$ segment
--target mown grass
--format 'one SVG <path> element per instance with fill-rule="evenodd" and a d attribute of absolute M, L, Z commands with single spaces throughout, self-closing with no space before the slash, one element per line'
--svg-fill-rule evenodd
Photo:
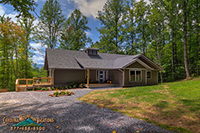
<path fill-rule="evenodd" d="M 153 86 L 138 87 L 128 88 L 115 89 L 111 90 L 101 90 L 93 91 L 86 95 L 80 98 L 80 100 L 94 104 L 104 107 L 109 108 L 115 111 L 120 112 L 135 118 L 139 118 L 147 121 L 152 122 L 164 128 L 180 132 L 200 132 L 200 79 L 196 79 L 188 81 L 182 81 L 169 83 Z"/>

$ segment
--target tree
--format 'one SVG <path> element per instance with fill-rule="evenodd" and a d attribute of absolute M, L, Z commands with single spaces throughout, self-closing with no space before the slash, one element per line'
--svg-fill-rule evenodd
<path fill-rule="evenodd" d="M 83 48 L 84 48 L 87 43 L 91 43 L 91 39 L 86 35 L 86 31 L 91 30 L 88 26 L 87 27 L 88 22 L 87 18 L 77 9 L 75 9 L 70 16 L 66 21 L 65 23 L 65 27 L 61 34 L 60 43 L 60 48 L 63 49 L 75 50 L 79 50 Z"/>
<path fill-rule="evenodd" d="M 149 10 L 149 6 L 147 4 L 144 0 L 142 0 L 140 1 L 139 2 L 135 4 L 135 8 L 134 13 L 135 11 L 136 22 L 138 25 L 136 29 L 138 37 L 139 37 L 140 43 L 139 41 L 140 45 L 140 49 L 144 55 L 146 53 L 147 45 L 148 47 L 149 32 L 148 32 L 149 30 L 147 16 L 149 11 L 147 10 Z"/>
<path fill-rule="evenodd" d="M 30 11 L 34 11 L 35 10 L 36 2 L 35 4 L 34 0 L 1 0 L 0 3 L 7 4 L 9 4 L 15 8 L 13 9 L 19 12 L 20 12 L 19 16 L 29 17 L 33 15 L 30 14 Z"/>
<path fill-rule="evenodd" d="M 93 46 L 101 49 L 99 50 L 103 50 L 106 46 L 105 52 L 114 53 L 120 53 L 120 51 L 123 51 L 122 47 L 124 40 L 124 38 L 122 34 L 123 24 L 122 17 L 124 16 L 125 12 L 125 1 L 123 0 L 108 0 L 105 4 L 103 8 L 103 11 L 100 11 L 99 10 L 97 19 L 100 21 L 102 26 L 101 27 L 97 29 L 101 35 L 100 36 L 100 42 Z"/>
<path fill-rule="evenodd" d="M 64 15 L 62 15 L 61 5 L 56 1 L 58 0 L 47 0 L 44 5 L 42 9 L 40 10 L 40 14 L 39 21 L 40 21 L 38 29 L 40 29 L 35 32 L 37 33 L 36 38 L 37 41 L 42 43 L 42 44 L 47 46 L 47 48 L 52 49 L 57 47 L 57 44 L 58 38 L 63 27 L 63 23 L 65 20 Z"/>
<path fill-rule="evenodd" d="M 33 23 L 35 19 L 34 17 L 26 18 L 28 17 L 20 17 L 22 18 L 18 19 L 19 24 L 20 22 L 20 27 L 24 29 L 25 31 L 25 37 L 26 41 L 24 49 L 25 55 L 24 68 L 25 66 L 24 70 L 25 68 L 25 78 L 29 77 L 28 76 L 28 68 L 29 70 L 31 69 L 30 64 L 31 66 L 29 59 L 31 56 L 29 55 L 33 54 L 29 51 L 33 48 L 30 46 L 30 42 L 32 39 L 31 34 L 32 36 L 35 27 Z"/>
<path fill-rule="evenodd" d="M 187 5 L 186 0 L 182 0 L 182 3 L 184 15 L 184 19 L 183 23 L 184 27 L 184 60 L 185 64 L 186 78 L 189 78 L 190 76 L 188 65 L 187 50 Z"/>
<path fill-rule="evenodd" d="M 131 2 L 127 1 L 126 8 L 125 6 L 126 13 L 123 17 L 124 28 L 123 29 L 123 34 L 125 42 L 126 55 L 127 54 L 137 54 L 137 48 L 136 44 L 137 40 L 136 35 L 136 29 L 135 14 L 134 9 L 135 4 L 135 0 L 131 0 Z"/>
<path fill-rule="evenodd" d="M 15 80 L 19 78 L 24 78 L 25 76 L 24 62 L 26 57 L 24 52 L 25 50 L 25 45 L 27 41 L 25 37 L 25 29 L 22 28 L 17 24 L 11 21 L 10 18 L 6 18 L 3 16 L 2 18 L 1 16 L 0 31 L 0 38 L 1 36 L 0 45 L 0 51 L 1 55 L 0 66 L 0 79 L 1 77 L 0 84 L 0 88 L 10 88 L 10 89 L 14 88 Z M 29 64 L 31 68 L 30 61 L 29 63 Z"/>

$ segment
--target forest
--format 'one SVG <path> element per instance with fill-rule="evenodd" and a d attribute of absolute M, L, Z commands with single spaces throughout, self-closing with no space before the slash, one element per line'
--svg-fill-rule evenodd
<path fill-rule="evenodd" d="M 56 0 L 47 0 L 38 14 L 34 12 L 37 5 L 34 0 L 1 0 L 0 4 L 4 4 L 11 5 L 19 14 L 17 17 L 17 22 L 15 22 L 10 18 L 0 14 L 0 89 L 9 88 L 10 90 L 14 90 L 15 84 L 15 80 L 19 78 L 46 77 L 48 73 L 42 68 L 37 68 L 32 59 L 35 49 L 30 46 L 30 42 L 41 42 L 43 49 L 37 49 L 44 55 L 44 48 L 53 49 L 81 50 L 87 47 L 99 48 L 100 52 L 107 53 L 132 55 L 139 54 L 143 54 L 160 66 L 164 70 L 159 72 L 159 82 L 171 82 L 183 79 L 190 79 L 200 75 L 200 0 L 181 0 L 177 1 L 173 0 L 150 0 L 149 4 L 142 0 L 107 0 L 102 10 L 98 12 L 96 19 L 101 23 L 101 26 L 96 28 L 100 35 L 98 41 L 94 42 L 85 32 L 92 30 L 88 24 L 88 18 L 78 9 L 74 10 L 69 17 L 64 16 L 61 8 L 61 4 Z M 33 25 L 36 18 L 39 21 L 37 25 Z"/>

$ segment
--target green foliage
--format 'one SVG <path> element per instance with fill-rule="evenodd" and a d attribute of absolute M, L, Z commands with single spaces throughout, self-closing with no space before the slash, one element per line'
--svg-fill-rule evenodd
<path fill-rule="evenodd" d="M 86 31 L 91 30 L 87 25 L 88 23 L 88 19 L 77 9 L 76 9 L 71 13 L 70 17 L 66 20 L 64 28 L 61 34 L 60 44 L 60 48 L 62 49 L 75 50 L 79 50 L 84 48 L 87 44 L 91 43 L 91 38 L 87 37 L 86 32 Z"/>
<path fill-rule="evenodd" d="M 35 64 L 32 70 L 33 74 L 32 78 L 33 77 L 47 77 L 47 71 L 46 69 L 45 71 L 43 66 L 40 70 L 37 66 L 36 68 L 36 64 Z"/>
<path fill-rule="evenodd" d="M 20 14 L 19 16 L 29 17 L 33 15 L 30 14 L 30 11 L 34 11 L 35 9 L 36 4 L 34 0 L 22 0 L 24 1 L 20 0 L 1 0 L 0 3 L 4 4 L 8 4 L 14 7 L 14 11 L 15 10 L 17 11 L 21 13 Z"/>
<path fill-rule="evenodd" d="M 40 22 L 38 26 L 39 30 L 35 31 L 36 35 L 35 34 L 36 41 L 41 42 L 42 44 L 47 46 L 47 48 L 52 49 L 58 47 L 57 44 L 58 39 L 60 32 L 63 27 L 63 23 L 65 20 L 64 15 L 62 15 L 61 5 L 56 1 L 58 0 L 47 0 L 44 5 L 43 7 L 40 11 L 40 15 L 39 20 Z"/>
<path fill-rule="evenodd" d="M 57 90 L 54 94 L 53 92 L 53 95 L 58 96 L 59 94 L 59 92 Z"/>
<path fill-rule="evenodd" d="M 29 57 L 29 53 L 27 48 L 28 44 L 28 39 L 26 38 L 27 34 L 25 30 L 25 28 L 18 24 L 11 21 L 10 18 L 5 18 L 3 15 L 0 19 L 1 19 L 0 26 L 0 58 L 0 84 L 0 88 L 9 88 L 10 90 L 14 90 L 15 88 L 15 83 L 16 79 L 21 78 L 32 77 L 32 71 L 31 60 L 27 57 Z"/>
<path fill-rule="evenodd" d="M 119 53 L 124 50 L 122 50 L 122 43 L 124 42 L 124 38 L 122 34 L 123 27 L 123 23 L 121 20 L 123 16 L 124 14 L 125 16 L 125 9 L 124 4 L 125 6 L 125 1 L 123 0 L 108 0 L 105 4 L 102 11 L 99 11 L 98 14 L 97 18 L 101 23 L 102 27 L 98 28 L 97 29 L 101 35 L 100 36 L 100 42 L 97 42 L 91 46 L 96 47 L 100 49 L 100 52 L 111 53 Z"/>

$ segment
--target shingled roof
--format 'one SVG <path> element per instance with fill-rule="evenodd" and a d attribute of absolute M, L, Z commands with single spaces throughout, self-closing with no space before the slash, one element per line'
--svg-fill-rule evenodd
<path fill-rule="evenodd" d="M 47 70 L 48 68 L 53 69 L 88 69 L 86 68 L 95 69 L 120 69 L 129 64 L 132 62 L 136 61 L 139 57 L 144 56 L 140 54 L 136 55 L 126 55 L 114 54 L 98 53 L 98 54 L 94 56 L 89 55 L 84 51 L 76 51 L 68 50 L 52 49 L 48 49 L 46 50 L 45 61 L 45 69 Z M 158 69 L 160 68 L 158 65 Z"/>

